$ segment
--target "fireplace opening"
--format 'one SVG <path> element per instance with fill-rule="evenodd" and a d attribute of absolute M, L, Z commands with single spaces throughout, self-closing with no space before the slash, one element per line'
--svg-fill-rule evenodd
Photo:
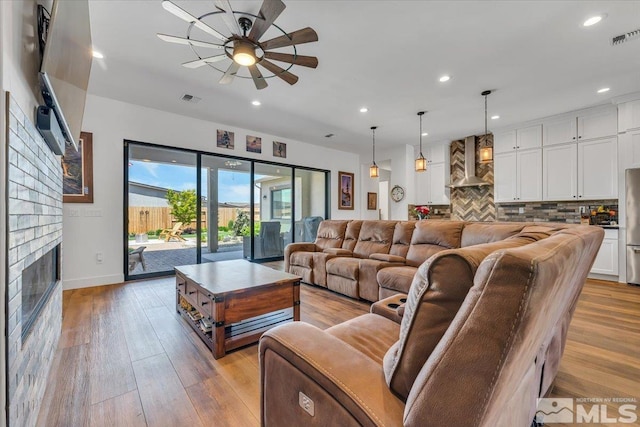
<path fill-rule="evenodd" d="M 60 245 L 57 246 L 23 270 L 22 275 L 22 340 L 24 341 L 28 335 L 36 321 L 42 309 L 49 299 L 52 292 L 60 278 Z"/>

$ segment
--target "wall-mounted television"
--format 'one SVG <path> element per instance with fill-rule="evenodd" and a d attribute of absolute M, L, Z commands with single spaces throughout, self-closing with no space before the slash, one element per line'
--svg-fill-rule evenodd
<path fill-rule="evenodd" d="M 54 0 L 52 7 L 40 73 L 40 87 L 46 106 L 52 110 L 56 119 L 63 136 L 64 140 L 57 142 L 63 153 L 65 141 L 77 149 L 77 142 L 80 136 L 92 60 L 92 43 L 88 0 Z"/>

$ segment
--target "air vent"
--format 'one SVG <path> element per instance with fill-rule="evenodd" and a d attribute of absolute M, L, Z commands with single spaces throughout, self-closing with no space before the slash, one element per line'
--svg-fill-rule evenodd
<path fill-rule="evenodd" d="M 186 102 L 193 103 L 198 103 L 202 99 L 193 95 L 187 94 L 183 94 L 181 98 L 181 100 Z"/>
<path fill-rule="evenodd" d="M 616 36 L 612 38 L 611 42 L 613 46 L 622 44 L 635 38 L 639 38 L 640 36 L 640 29 L 636 29 L 636 30 L 620 35 Z"/>
<path fill-rule="evenodd" d="M 335 134 L 331 133 L 327 134 L 326 133 L 325 138 L 331 138 L 335 136 Z"/>

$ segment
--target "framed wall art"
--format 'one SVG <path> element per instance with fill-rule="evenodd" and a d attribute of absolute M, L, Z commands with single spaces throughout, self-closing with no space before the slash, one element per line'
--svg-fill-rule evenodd
<path fill-rule="evenodd" d="M 339 200 L 338 209 L 345 210 L 354 210 L 354 174 L 346 172 L 338 171 L 339 196 Z"/>
<path fill-rule="evenodd" d="M 246 151 L 249 152 L 257 153 L 261 153 L 262 147 L 262 145 L 261 138 L 259 137 L 247 135 L 246 138 Z"/>
<path fill-rule="evenodd" d="M 218 148 L 234 149 L 234 132 L 223 130 L 217 129 L 217 138 L 216 140 Z"/>
<path fill-rule="evenodd" d="M 281 142 L 273 141 L 273 155 L 274 157 L 285 158 L 287 157 L 287 153 L 286 148 L 287 150 L 286 143 Z"/>
<path fill-rule="evenodd" d="M 367 195 L 367 209 L 370 210 L 376 210 L 377 208 L 377 193 L 373 192 L 368 192 Z"/>
<path fill-rule="evenodd" d="M 92 133 L 85 132 L 81 132 L 77 151 L 69 144 L 67 144 L 61 162 L 63 174 L 63 203 L 93 203 L 93 163 L 92 140 Z"/>

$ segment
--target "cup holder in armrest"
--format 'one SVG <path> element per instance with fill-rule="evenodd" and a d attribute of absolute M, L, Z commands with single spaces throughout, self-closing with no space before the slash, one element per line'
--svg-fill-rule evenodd
<path fill-rule="evenodd" d="M 399 306 L 399 304 L 395 303 L 391 303 L 387 304 L 388 307 L 392 309 L 397 309 Z"/>
<path fill-rule="evenodd" d="M 407 299 L 405 298 L 401 298 L 400 301 L 402 303 L 406 303 Z"/>

